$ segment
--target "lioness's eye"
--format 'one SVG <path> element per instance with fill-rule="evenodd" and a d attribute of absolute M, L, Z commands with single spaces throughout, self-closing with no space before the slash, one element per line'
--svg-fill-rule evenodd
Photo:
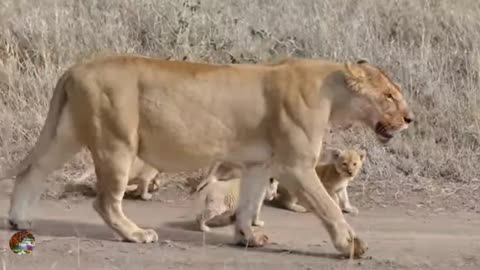
<path fill-rule="evenodd" d="M 356 164 L 358 163 L 353 163 L 354 166 L 358 165 Z"/>
<path fill-rule="evenodd" d="M 392 100 L 393 100 L 393 95 L 390 93 L 388 93 L 385 95 L 387 99 Z"/>

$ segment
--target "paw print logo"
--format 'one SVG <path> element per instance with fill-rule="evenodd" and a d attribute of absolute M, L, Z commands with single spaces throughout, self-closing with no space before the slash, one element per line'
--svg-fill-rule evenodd
<path fill-rule="evenodd" d="M 10 239 L 9 244 L 10 248 L 15 254 L 20 255 L 28 254 L 32 252 L 35 246 L 35 239 L 33 235 L 29 232 L 27 231 L 19 231 L 12 235 Z"/>

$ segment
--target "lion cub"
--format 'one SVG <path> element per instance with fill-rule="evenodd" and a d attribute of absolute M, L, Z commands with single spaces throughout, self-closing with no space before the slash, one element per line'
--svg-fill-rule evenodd
<path fill-rule="evenodd" d="M 315 169 L 317 174 L 320 178 L 325 188 L 334 201 L 339 205 L 343 212 L 357 215 L 359 212 L 357 208 L 351 205 L 347 192 L 347 188 L 349 184 L 359 173 L 365 159 L 366 153 L 364 150 L 356 151 L 352 149 L 348 149 L 343 151 L 337 150 L 333 152 L 333 163 L 317 165 Z"/>
<path fill-rule="evenodd" d="M 207 182 L 200 185 L 198 189 L 199 194 L 198 195 L 199 202 L 203 207 L 196 219 L 197 222 L 201 231 L 206 232 L 210 231 L 210 227 L 206 225 L 208 221 L 213 221 L 217 218 L 216 225 L 227 225 L 233 221 L 233 216 L 238 205 L 238 201 L 240 190 L 240 184 L 241 178 L 236 178 L 220 181 L 215 177 L 209 177 Z M 278 181 L 270 177 L 267 187 L 265 189 L 262 200 L 266 200 L 270 201 L 274 199 L 277 193 Z M 264 221 L 260 220 L 260 212 L 262 204 L 260 204 L 257 210 L 255 218 L 252 225 L 257 226 L 264 226 Z"/>
<path fill-rule="evenodd" d="M 332 149 L 331 152 L 332 161 L 327 163 L 319 164 L 315 167 L 316 172 L 325 188 L 334 201 L 339 205 L 343 212 L 357 215 L 359 212 L 357 208 L 351 205 L 348 195 L 347 189 L 348 185 L 358 174 L 362 166 L 366 156 L 366 152 L 363 150 L 357 151 L 350 149 L 344 150 Z M 282 186 L 279 186 L 278 190 L 279 196 L 279 203 L 286 209 L 296 212 L 305 212 L 307 211 L 304 206 L 297 204 L 298 200 L 297 196 L 293 194 Z"/>
<path fill-rule="evenodd" d="M 127 193 L 132 193 L 137 196 L 144 200 L 148 200 L 152 199 L 152 194 L 149 192 L 154 192 L 158 190 L 160 186 L 159 180 L 156 176 L 158 175 L 159 171 L 147 164 L 137 157 L 132 164 L 129 175 L 129 179 L 128 184 L 125 191 Z"/>

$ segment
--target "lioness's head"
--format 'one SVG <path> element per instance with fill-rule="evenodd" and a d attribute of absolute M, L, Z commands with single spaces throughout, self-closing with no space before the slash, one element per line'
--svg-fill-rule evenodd
<path fill-rule="evenodd" d="M 267 188 L 265 192 L 265 196 L 264 200 L 271 201 L 277 196 L 278 186 L 278 182 L 276 179 L 272 178 L 270 178 L 269 181 Z"/>
<path fill-rule="evenodd" d="M 386 143 L 397 133 L 407 128 L 409 124 L 413 121 L 413 115 L 410 111 L 398 85 L 393 82 L 382 70 L 369 64 L 366 60 L 360 60 L 356 63 L 345 63 L 345 79 L 348 87 L 354 94 L 351 105 L 353 106 L 354 116 L 372 128 L 381 142 Z"/>
<path fill-rule="evenodd" d="M 335 167 L 337 171 L 341 176 L 349 178 L 357 175 L 361 168 L 365 159 L 366 155 L 366 151 L 362 150 L 358 151 L 358 152 L 352 149 L 342 150 L 334 150 L 332 154 L 333 156 Z"/>

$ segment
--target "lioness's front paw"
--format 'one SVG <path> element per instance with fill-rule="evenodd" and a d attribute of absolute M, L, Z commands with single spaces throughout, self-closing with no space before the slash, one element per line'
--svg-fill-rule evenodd
<path fill-rule="evenodd" d="M 367 243 L 360 238 L 359 237 L 355 237 L 354 240 L 354 255 L 353 253 L 354 258 L 359 258 L 364 254 L 365 254 L 368 249 L 368 247 Z"/>
<path fill-rule="evenodd" d="M 346 256 L 350 256 L 353 247 L 353 257 L 357 258 L 364 254 L 368 249 L 367 243 L 359 238 L 347 222 L 344 221 L 336 224 L 338 225 L 333 228 L 333 233 L 332 237 L 333 243 L 336 249 L 341 253 Z"/>
<path fill-rule="evenodd" d="M 261 220 L 254 220 L 252 223 L 253 226 L 263 227 L 265 224 L 265 222 Z"/>
<path fill-rule="evenodd" d="M 352 245 L 354 245 L 353 248 L 353 256 L 354 258 L 358 258 L 365 254 L 368 249 L 368 246 L 366 242 L 362 240 L 358 237 L 354 237 L 353 239 L 349 237 L 349 238 L 344 239 L 344 241 L 336 241 L 335 244 L 336 249 L 341 252 L 344 256 L 349 257 L 350 257 L 352 250 Z"/>
<path fill-rule="evenodd" d="M 132 242 L 139 243 L 150 243 L 157 242 L 158 240 L 158 235 L 154 230 L 150 229 L 139 229 L 131 234 L 131 236 L 129 240 Z"/>

